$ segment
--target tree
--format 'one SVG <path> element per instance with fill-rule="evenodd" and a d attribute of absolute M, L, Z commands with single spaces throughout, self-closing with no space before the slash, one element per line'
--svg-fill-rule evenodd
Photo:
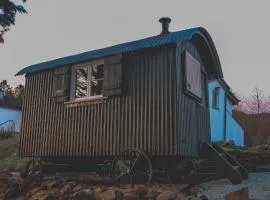
<path fill-rule="evenodd" d="M 14 88 L 14 95 L 15 97 L 19 97 L 23 99 L 24 95 L 24 91 L 25 89 L 23 85 L 21 84 L 20 84 Z"/>
<path fill-rule="evenodd" d="M 24 95 L 24 91 L 25 89 L 23 85 L 21 84 L 18 85 L 14 88 L 13 88 L 8 84 L 7 80 L 2 80 L 4 81 L 0 82 L 0 90 L 4 91 L 5 93 L 5 95 L 13 97 L 18 97 L 23 99 Z"/>
<path fill-rule="evenodd" d="M 10 26 L 15 25 L 15 18 L 17 13 L 24 14 L 28 13 L 27 12 L 25 8 L 21 5 L 18 5 L 14 3 L 10 0 L 0 0 L 0 28 L 1 26 L 0 33 L 0 43 L 4 43 L 4 39 L 3 37 L 4 33 L 10 30 Z M 27 0 L 22 0 L 24 4 Z"/>
<path fill-rule="evenodd" d="M 260 88 L 256 87 L 255 87 L 252 92 L 252 94 L 250 98 L 244 100 L 244 103 L 247 107 L 250 113 L 254 114 L 269 113 L 270 109 L 270 102 L 269 97 L 265 97 L 264 93 L 263 92 Z"/>
<path fill-rule="evenodd" d="M 242 104 L 235 109 L 249 114 L 252 114 L 253 118 L 253 121 L 249 123 L 250 130 L 252 133 L 250 136 L 252 141 L 254 145 L 265 143 L 269 138 L 268 134 L 265 134 L 265 125 L 263 121 L 265 116 L 265 113 L 270 113 L 270 98 L 265 96 L 263 91 L 259 88 L 255 87 L 252 92 L 251 96 L 246 98 L 243 98 L 242 103 Z"/>
<path fill-rule="evenodd" d="M 2 80 L 4 81 L 0 82 L 0 90 L 4 91 L 5 93 L 5 95 L 12 96 L 13 96 L 13 90 L 11 86 L 7 83 L 7 80 Z"/>

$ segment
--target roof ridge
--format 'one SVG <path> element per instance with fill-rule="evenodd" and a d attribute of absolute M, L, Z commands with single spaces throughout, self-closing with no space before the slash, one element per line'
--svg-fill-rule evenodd
<path fill-rule="evenodd" d="M 191 28 L 183 30 L 167 33 L 169 34 L 151 36 L 144 38 L 127 42 L 122 43 L 106 47 L 92 50 L 83 52 L 46 61 L 32 65 L 26 67 L 19 71 L 16 75 L 19 75 L 31 73 L 57 67 L 57 66 L 74 63 L 76 62 L 80 62 L 84 61 L 88 59 L 94 59 L 114 54 L 127 52 L 132 51 L 139 49 L 147 48 L 164 45 L 166 44 L 179 42 L 185 40 L 189 39 L 200 27 L 194 27 L 196 28 Z"/>

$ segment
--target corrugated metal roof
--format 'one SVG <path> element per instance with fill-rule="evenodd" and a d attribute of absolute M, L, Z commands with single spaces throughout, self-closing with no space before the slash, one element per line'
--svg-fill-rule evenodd
<path fill-rule="evenodd" d="M 110 55 L 128 52 L 133 51 L 140 49 L 154 47 L 172 43 L 178 43 L 186 40 L 190 40 L 195 33 L 200 29 L 198 28 L 192 28 L 176 32 L 172 32 L 168 34 L 164 35 L 159 35 L 130 42 L 117 45 L 96 50 L 94 50 L 78 54 L 52 60 L 29 66 L 23 69 L 16 74 L 17 75 L 27 74 L 40 71 L 50 69 L 59 66 L 78 62 L 87 61 L 85 60 L 95 59 L 103 57 Z"/>

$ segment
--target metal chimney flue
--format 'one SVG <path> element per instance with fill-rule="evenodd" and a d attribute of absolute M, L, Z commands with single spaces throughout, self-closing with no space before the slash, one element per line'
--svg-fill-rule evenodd
<path fill-rule="evenodd" d="M 161 31 L 160 35 L 167 34 L 169 33 L 169 25 L 171 21 L 172 20 L 168 17 L 163 17 L 159 19 L 159 21 L 162 25 L 162 33 Z"/>

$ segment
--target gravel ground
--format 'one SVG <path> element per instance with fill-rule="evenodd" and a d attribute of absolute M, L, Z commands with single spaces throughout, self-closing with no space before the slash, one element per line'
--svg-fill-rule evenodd
<path fill-rule="evenodd" d="M 230 192 L 240 189 L 244 187 L 248 187 L 249 193 L 249 198 L 252 200 L 270 200 L 270 172 L 260 172 L 258 173 L 249 173 L 249 179 L 247 180 L 242 181 L 242 183 L 237 185 L 233 185 L 226 179 L 201 184 L 201 192 L 207 196 L 210 200 L 220 200 L 225 199 L 225 195 Z"/>

